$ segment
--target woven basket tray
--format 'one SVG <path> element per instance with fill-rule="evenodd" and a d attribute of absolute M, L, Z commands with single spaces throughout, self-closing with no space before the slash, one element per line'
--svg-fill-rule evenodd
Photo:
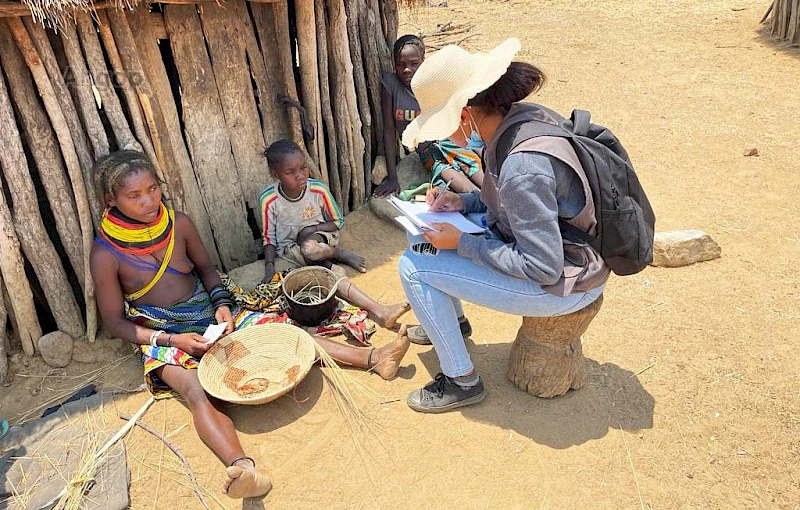
<path fill-rule="evenodd" d="M 232 333 L 216 342 L 203 356 L 198 368 L 198 376 L 202 386 L 208 394 L 221 400 L 237 404 L 256 405 L 275 400 L 295 387 L 308 373 L 315 360 L 315 342 L 309 334 L 300 328 L 291 325 L 275 323 L 252 326 Z"/>

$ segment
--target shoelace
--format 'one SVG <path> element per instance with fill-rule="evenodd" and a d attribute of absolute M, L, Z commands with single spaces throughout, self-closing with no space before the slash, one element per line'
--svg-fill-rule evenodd
<path fill-rule="evenodd" d="M 440 398 L 443 396 L 445 388 L 447 384 L 447 377 L 442 373 L 440 373 L 435 376 L 434 382 L 430 383 L 426 388 L 429 392 L 434 393 Z"/>

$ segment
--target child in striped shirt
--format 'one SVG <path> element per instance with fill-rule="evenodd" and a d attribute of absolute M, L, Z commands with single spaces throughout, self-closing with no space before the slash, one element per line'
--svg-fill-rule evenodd
<path fill-rule="evenodd" d="M 275 273 L 298 268 L 308 265 L 319 265 L 332 269 L 333 262 L 342 262 L 362 273 L 366 271 L 366 261 L 364 257 L 339 247 L 339 231 L 344 227 L 344 218 L 329 189 L 323 182 L 311 178 L 304 154 L 296 143 L 283 139 L 275 142 L 265 151 L 270 171 L 277 183 L 269 187 L 261 194 L 260 201 L 263 223 L 265 266 L 264 282 L 271 280 Z M 377 323 L 386 328 L 392 328 L 399 317 L 410 309 L 406 302 L 393 305 L 384 305 L 374 301 L 346 278 L 339 283 L 337 296 L 370 312 Z M 338 267 L 338 272 L 343 276 L 343 270 Z"/>

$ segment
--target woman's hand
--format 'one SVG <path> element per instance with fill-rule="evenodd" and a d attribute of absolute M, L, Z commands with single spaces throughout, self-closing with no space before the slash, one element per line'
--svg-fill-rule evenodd
<path fill-rule="evenodd" d="M 207 351 L 210 346 L 205 345 L 206 339 L 196 333 L 185 333 L 183 334 L 173 335 L 169 344 L 187 353 L 196 358 L 200 358 Z"/>
<path fill-rule="evenodd" d="M 426 202 L 431 212 L 461 212 L 464 208 L 464 202 L 458 194 L 450 191 L 444 191 L 439 186 L 435 187 L 429 188 L 426 194 Z"/>
<path fill-rule="evenodd" d="M 374 196 L 381 198 L 385 197 L 392 194 L 396 194 L 400 191 L 400 187 L 397 178 L 387 177 L 374 191 Z"/>
<path fill-rule="evenodd" d="M 221 306 L 216 309 L 215 316 L 218 325 L 224 322 L 227 322 L 227 325 L 222 335 L 223 336 L 227 335 L 233 331 L 234 326 L 233 321 L 232 314 L 228 306 Z"/>
<path fill-rule="evenodd" d="M 462 232 L 451 224 L 447 223 L 440 223 L 431 222 L 429 224 L 438 230 L 433 231 L 427 230 L 423 231 L 423 237 L 437 249 L 457 249 L 459 244 L 460 239 Z"/>

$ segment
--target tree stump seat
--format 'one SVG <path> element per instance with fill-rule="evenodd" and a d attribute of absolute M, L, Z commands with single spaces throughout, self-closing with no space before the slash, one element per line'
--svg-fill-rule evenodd
<path fill-rule="evenodd" d="M 593 303 L 574 313 L 555 317 L 523 317 L 523 321 L 513 344 L 509 360 L 507 376 L 516 386 L 530 394 L 538 397 L 549 398 L 564 394 L 570 389 L 579 389 L 585 384 L 586 378 L 584 359 L 582 352 L 581 337 L 602 306 L 603 297 L 602 293 Z"/>

